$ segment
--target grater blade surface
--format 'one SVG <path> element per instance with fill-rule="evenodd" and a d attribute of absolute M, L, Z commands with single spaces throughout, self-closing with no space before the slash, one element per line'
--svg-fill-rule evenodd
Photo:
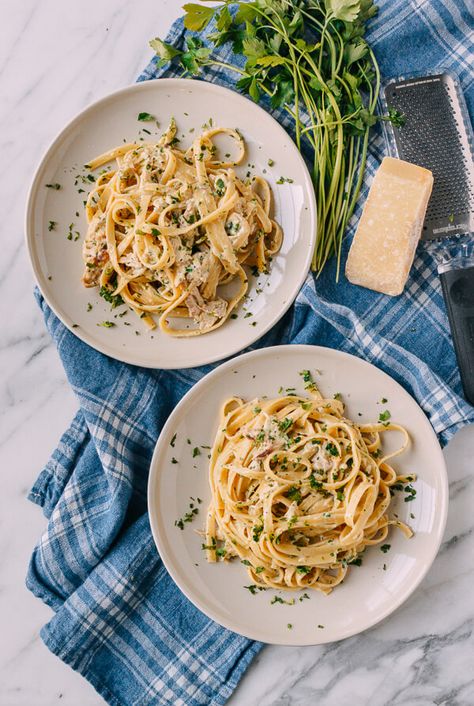
<path fill-rule="evenodd" d="M 391 143 L 395 143 L 396 156 L 431 170 L 434 177 L 433 190 L 424 223 L 422 238 L 427 240 L 467 233 L 474 230 L 474 169 L 472 131 L 463 99 L 452 77 L 447 73 L 389 81 L 385 87 L 385 101 L 388 109 L 395 109 L 405 117 L 405 123 L 399 128 L 391 125 L 387 128 L 391 133 Z"/>

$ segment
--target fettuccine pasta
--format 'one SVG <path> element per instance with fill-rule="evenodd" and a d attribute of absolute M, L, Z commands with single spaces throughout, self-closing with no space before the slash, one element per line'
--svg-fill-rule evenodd
<path fill-rule="evenodd" d="M 245 157 L 244 139 L 236 130 L 216 127 L 204 130 L 184 152 L 178 146 L 174 119 L 157 143 L 126 143 L 94 159 L 87 166 L 94 170 L 115 160 L 116 168 L 105 170 L 98 176 L 86 203 L 88 229 L 83 248 L 85 269 L 82 281 L 86 287 L 99 286 L 106 297 L 119 297 L 132 308 L 150 329 L 156 326 L 155 315 L 162 331 L 175 336 L 194 336 L 214 330 L 226 321 L 248 290 L 248 277 L 243 265 L 249 265 L 260 273 L 267 271 L 272 257 L 281 247 L 282 229 L 271 217 L 271 192 L 268 183 L 260 177 L 245 181 L 238 178 L 234 169 Z M 218 161 L 214 137 L 224 135 L 236 145 L 235 155 Z M 232 292 L 225 296 L 219 287 L 230 283 Z"/>
<path fill-rule="evenodd" d="M 409 538 L 413 531 L 397 518 L 389 519 L 391 489 L 413 480 L 415 476 L 398 475 L 388 461 L 403 452 L 409 444 L 409 435 L 402 426 L 388 422 L 357 424 L 344 417 L 344 405 L 339 399 L 325 399 L 310 381 L 308 396 L 288 395 L 272 399 L 258 398 L 248 402 L 238 398 L 228 399 L 223 406 L 217 434 L 211 453 L 209 477 L 212 497 L 207 516 L 205 552 L 209 562 L 238 558 L 246 565 L 252 582 L 258 587 L 285 589 L 316 589 L 327 594 L 345 578 L 350 563 L 357 563 L 366 547 L 384 542 L 390 525 L 396 525 Z M 403 440 L 398 450 L 388 454 L 382 453 L 381 436 L 388 432 L 398 432 Z"/>

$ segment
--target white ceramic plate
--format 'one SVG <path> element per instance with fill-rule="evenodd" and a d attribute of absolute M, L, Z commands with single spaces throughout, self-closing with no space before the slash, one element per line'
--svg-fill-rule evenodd
<path fill-rule="evenodd" d="M 318 644 L 342 639 L 363 631 L 386 617 L 402 604 L 422 580 L 436 556 L 445 527 L 448 497 L 447 480 L 444 458 L 433 429 L 419 406 L 399 384 L 374 366 L 351 355 L 322 347 L 293 345 L 263 349 L 243 355 L 220 366 L 198 382 L 186 395 L 175 409 L 162 431 L 152 459 L 148 491 L 149 514 L 154 538 L 165 565 L 178 586 L 199 609 L 222 625 L 242 635 L 268 643 L 295 645 Z M 399 530 L 391 529 L 388 541 L 392 548 L 385 554 L 377 546 L 366 550 L 362 567 L 352 567 L 345 581 L 328 596 L 309 590 L 310 599 L 298 600 L 302 593 L 267 590 L 253 595 L 243 587 L 250 583 L 245 567 L 240 562 L 208 564 L 201 549 L 202 539 L 195 531 L 203 528 L 206 508 L 210 498 L 207 474 L 208 450 L 200 448 L 201 454 L 193 457 L 193 449 L 211 445 L 217 428 L 218 413 L 223 400 L 233 394 L 248 399 L 263 395 L 276 396 L 280 387 L 294 387 L 303 392 L 299 370 L 310 369 L 326 397 L 341 391 L 348 417 L 365 422 L 377 420 L 381 411 L 388 408 L 394 420 L 406 426 L 412 437 L 412 448 L 395 461 L 397 469 L 418 474 L 415 500 L 404 503 L 405 493 L 396 493 L 392 511 L 413 528 L 415 535 L 408 541 Z M 202 499 L 200 514 L 181 531 L 174 522 L 189 510 L 190 497 Z M 285 598 L 297 597 L 295 605 L 270 604 L 275 593 Z M 388 434 L 384 449 L 398 442 L 395 434 Z M 170 445 L 175 434 L 174 446 Z"/>
<path fill-rule="evenodd" d="M 94 104 L 78 115 L 57 137 L 42 160 L 34 179 L 29 196 L 26 218 L 27 243 L 35 275 L 46 301 L 67 327 L 80 338 L 96 349 L 119 360 L 146 367 L 167 368 L 193 367 L 228 357 L 254 342 L 273 326 L 293 302 L 308 272 L 315 241 L 316 217 L 314 193 L 308 171 L 295 145 L 281 126 L 267 113 L 253 102 L 234 92 L 206 82 L 180 79 L 161 79 L 137 84 L 114 93 Z M 262 174 L 270 183 L 274 197 L 274 215 L 285 231 L 282 249 L 274 259 L 269 276 L 250 277 L 250 289 L 244 307 L 253 316 L 245 318 L 241 305 L 237 319 L 227 321 L 222 327 L 207 335 L 184 339 L 146 330 L 132 312 L 121 319 L 99 295 L 97 289 L 85 289 L 80 282 L 83 269 L 81 251 L 86 225 L 82 204 L 88 190 L 87 171 L 81 167 L 93 157 L 122 142 L 142 138 L 150 141 L 165 128 L 174 115 L 183 146 L 192 143 L 191 128 L 197 130 L 212 117 L 213 124 L 239 128 L 246 140 L 247 152 L 244 166 L 239 169 L 240 174 Z M 160 129 L 152 122 L 138 122 L 137 117 L 140 112 L 147 112 L 157 117 Z M 73 231 L 81 234 L 77 241 L 67 239 L 70 223 Z M 117 324 L 112 329 L 99 326 L 106 319 Z M 44 186 L 58 182 L 63 188 L 57 191 Z M 282 175 L 294 182 L 275 183 Z M 50 221 L 57 223 L 55 230 L 48 231 Z"/>

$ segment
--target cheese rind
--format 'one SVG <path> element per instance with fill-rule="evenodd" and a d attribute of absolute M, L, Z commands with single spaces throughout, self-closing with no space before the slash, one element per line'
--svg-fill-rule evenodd
<path fill-rule="evenodd" d="M 388 295 L 397 296 L 403 292 L 414 257 L 417 244 L 420 238 L 427 207 L 433 184 L 433 174 L 428 170 L 407 162 L 389 157 L 385 157 L 376 173 L 351 246 L 346 265 L 346 275 L 350 282 Z"/>

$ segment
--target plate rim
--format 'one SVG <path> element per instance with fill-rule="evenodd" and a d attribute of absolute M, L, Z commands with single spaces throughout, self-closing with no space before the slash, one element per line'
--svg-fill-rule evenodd
<path fill-rule="evenodd" d="M 318 219 L 316 197 L 309 170 L 302 155 L 290 135 L 274 117 L 260 105 L 238 92 L 215 83 L 198 79 L 176 78 L 156 78 L 133 83 L 107 94 L 90 104 L 74 115 L 52 139 L 37 163 L 27 193 L 24 220 L 24 237 L 30 265 L 36 284 L 47 304 L 67 329 L 79 339 L 99 352 L 121 362 L 149 369 L 190 369 L 218 362 L 235 355 L 262 338 L 285 314 L 294 302 L 302 288 L 309 272 L 315 246 Z M 309 194 L 309 201 L 304 203 L 309 207 L 309 216 L 312 226 L 309 230 L 310 239 L 304 265 L 284 305 L 271 318 L 268 323 L 249 337 L 243 345 L 236 342 L 224 353 L 212 354 L 213 347 L 204 347 L 209 353 L 197 362 L 187 358 L 177 366 L 172 362 L 163 364 L 159 359 L 154 364 L 127 353 L 127 346 L 122 350 L 112 351 L 81 328 L 75 328 L 72 320 L 60 305 L 55 303 L 54 296 L 49 295 L 45 276 L 41 270 L 36 252 L 33 222 L 35 201 L 40 185 L 40 176 L 43 172 L 58 143 L 91 112 L 106 103 L 123 95 L 140 91 L 146 86 L 159 84 L 160 86 L 181 87 L 188 85 L 205 84 L 207 90 L 228 94 L 238 101 L 245 101 L 272 120 L 284 140 L 290 143 L 301 165 L 305 179 L 305 189 Z M 159 358 L 159 348 L 156 357 Z"/>
<path fill-rule="evenodd" d="M 206 374 L 186 392 L 168 417 L 157 439 L 150 464 L 147 488 L 147 508 L 151 530 L 155 546 L 166 570 L 178 588 L 199 611 L 221 626 L 241 636 L 267 644 L 291 646 L 305 646 L 326 644 L 349 638 L 371 629 L 386 619 L 400 607 L 415 591 L 431 569 L 439 551 L 446 527 L 449 501 L 449 489 L 446 462 L 437 435 L 426 414 L 413 396 L 393 377 L 372 363 L 353 354 L 326 346 L 307 344 L 287 344 L 261 348 L 242 354 L 222 363 Z M 290 631 L 279 640 L 270 643 L 260 636 L 237 631 L 230 621 L 218 618 L 214 610 L 206 608 L 201 601 L 192 597 L 177 578 L 170 557 L 160 544 L 158 529 L 157 513 L 151 508 L 158 505 L 152 500 L 157 487 L 159 473 L 158 454 L 161 440 L 165 440 L 170 430 L 174 428 L 188 397 L 195 393 L 219 375 L 240 362 L 277 352 L 288 352 L 297 348 L 308 352 L 329 351 L 337 357 L 354 358 L 368 368 L 374 368 L 398 387 L 404 395 L 408 395 L 422 414 L 431 435 L 439 457 L 441 473 L 440 481 L 441 487 L 439 498 L 441 509 L 441 522 L 437 526 L 433 553 L 431 558 L 418 578 L 408 589 L 403 590 L 394 602 L 382 615 L 362 629 L 348 629 L 335 639 L 327 638 L 323 635 L 303 641 L 292 639 Z"/>

